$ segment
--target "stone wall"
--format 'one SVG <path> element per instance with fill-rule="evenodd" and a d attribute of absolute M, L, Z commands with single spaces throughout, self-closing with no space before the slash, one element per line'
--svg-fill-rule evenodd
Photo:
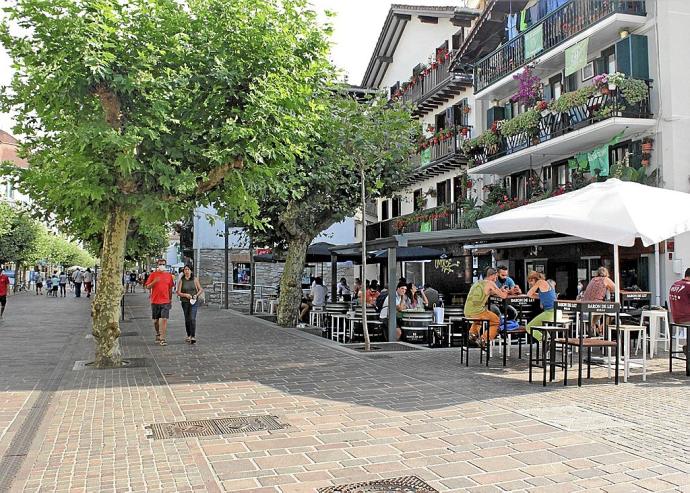
<path fill-rule="evenodd" d="M 201 249 L 197 268 L 197 275 L 206 293 L 206 302 L 213 305 L 221 305 L 223 301 L 222 293 L 224 278 L 224 249 Z M 255 267 L 256 287 L 255 298 L 259 298 L 263 294 L 275 294 L 283 271 L 283 263 L 274 263 L 256 262 Z M 229 304 L 235 308 L 249 309 L 249 290 L 236 288 L 229 291 Z M 354 271 L 360 272 L 349 263 L 338 263 L 337 279 L 345 277 L 351 287 L 354 283 Z M 331 274 L 330 263 L 324 263 L 323 268 L 323 280 L 330 292 Z M 232 249 L 228 251 L 230 259 L 250 255 L 248 250 Z M 229 262 L 229 283 L 233 283 L 233 261 Z M 316 275 L 321 275 L 321 264 L 311 264 L 316 266 Z"/>

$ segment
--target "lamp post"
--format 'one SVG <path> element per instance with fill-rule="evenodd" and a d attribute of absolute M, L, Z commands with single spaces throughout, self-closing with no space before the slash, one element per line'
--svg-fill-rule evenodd
<path fill-rule="evenodd" d="M 361 190 L 362 224 L 361 233 L 362 281 L 366 287 L 366 198 L 365 175 L 364 164 L 362 163 L 360 170 Z M 366 290 L 362 297 L 361 303 L 362 319 L 362 327 L 365 344 L 365 351 L 370 351 L 370 339 L 368 331 L 366 307 Z"/>

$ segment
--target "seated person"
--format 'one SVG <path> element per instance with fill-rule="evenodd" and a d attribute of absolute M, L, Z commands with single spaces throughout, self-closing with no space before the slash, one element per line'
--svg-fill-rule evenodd
<path fill-rule="evenodd" d="M 669 291 L 669 298 L 672 322 L 676 324 L 686 324 L 690 323 L 690 268 L 687 268 L 684 274 L 684 278 L 674 282 Z"/>
<path fill-rule="evenodd" d="M 347 283 L 346 277 L 342 277 L 337 287 L 337 294 L 339 298 L 343 301 L 347 302 L 351 301 L 351 290 Z"/>
<path fill-rule="evenodd" d="M 428 300 L 426 296 L 423 291 L 418 289 L 416 285 L 412 283 L 409 283 L 406 288 L 406 302 L 407 310 L 420 311 L 424 311 L 426 306 L 428 305 Z"/>
<path fill-rule="evenodd" d="M 554 320 L 554 304 L 557 298 L 555 288 L 549 282 L 545 280 L 544 275 L 540 273 L 532 271 L 527 278 L 530 288 L 527 295 L 534 299 L 539 299 L 542 307 L 544 311 L 529 321 L 526 327 L 526 331 L 537 341 L 541 341 L 542 333 L 538 330 L 532 333 L 532 327 L 541 325 L 545 322 Z"/>
<path fill-rule="evenodd" d="M 327 296 L 327 290 L 325 286 L 323 286 L 323 282 L 321 277 L 317 277 L 315 280 L 308 298 L 302 302 L 301 306 L 300 319 L 303 323 L 307 322 L 307 316 L 313 307 L 325 307 Z"/>
<path fill-rule="evenodd" d="M 370 306 L 374 306 L 377 299 L 380 293 L 378 284 L 378 280 L 372 280 L 369 285 L 366 291 L 366 305 Z"/>
<path fill-rule="evenodd" d="M 500 322 L 499 316 L 487 308 L 487 303 L 491 295 L 505 299 L 508 295 L 507 291 L 500 289 L 496 286 L 497 272 L 493 267 L 486 270 L 485 278 L 474 283 L 468 293 L 464 309 L 464 313 L 465 317 L 476 320 L 470 329 L 470 343 L 477 343 L 477 341 L 482 324 L 477 321 L 484 320 L 488 320 L 490 325 L 488 337 L 491 341 L 497 336 Z M 483 347 L 487 341 L 487 335 L 485 332 L 479 344 Z"/>
<path fill-rule="evenodd" d="M 395 292 L 396 316 L 396 339 L 400 340 L 402 333 L 400 326 L 400 320 L 402 317 L 402 312 L 407 309 L 406 300 L 406 294 L 407 288 L 405 282 L 399 282 Z M 390 293 L 383 302 L 382 308 L 380 314 L 380 318 L 384 323 L 384 334 L 389 333 L 387 332 L 389 313 L 389 303 Z"/>
<path fill-rule="evenodd" d="M 521 295 L 521 289 L 508 274 L 508 268 L 502 264 L 496 267 L 497 275 L 496 286 L 500 289 L 504 290 L 508 295 Z M 509 305 L 507 315 L 509 320 L 514 320 L 518 317 L 518 312 L 514 307 Z M 494 304 L 490 304 L 490 310 L 500 317 L 504 314 L 501 311 L 501 307 L 499 307 Z"/>
<path fill-rule="evenodd" d="M 424 286 L 423 292 L 426 297 L 428 302 L 427 309 L 431 309 L 435 306 L 440 306 L 440 299 L 439 292 L 435 289 L 427 282 Z"/>

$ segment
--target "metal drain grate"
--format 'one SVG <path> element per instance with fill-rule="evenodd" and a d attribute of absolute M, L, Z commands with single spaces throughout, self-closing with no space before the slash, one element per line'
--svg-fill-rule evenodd
<path fill-rule="evenodd" d="M 380 480 L 322 488 L 318 490 L 318 493 L 438 493 L 438 491 L 430 486 L 418 477 L 411 476 Z"/>
<path fill-rule="evenodd" d="M 115 368 L 98 368 L 94 366 L 93 362 L 88 362 L 85 360 L 75 361 L 72 369 L 73 371 L 86 370 L 115 370 L 135 368 L 147 368 L 150 366 L 147 358 L 128 358 L 123 360 L 123 366 Z"/>
<path fill-rule="evenodd" d="M 423 348 L 417 347 L 411 345 L 398 343 L 377 343 L 371 345 L 371 352 L 379 352 L 377 353 L 386 352 L 415 351 L 424 349 Z M 357 345 L 345 345 L 349 348 L 359 352 L 364 352 L 364 345 L 359 344 Z"/>
<path fill-rule="evenodd" d="M 144 427 L 149 438 L 156 439 L 164 439 L 209 436 L 244 433 L 282 429 L 287 426 L 278 421 L 275 416 L 237 416 L 235 417 L 193 421 L 185 421 L 169 423 L 155 423 Z"/>
<path fill-rule="evenodd" d="M 138 336 L 140 334 L 136 331 L 123 331 L 120 333 L 120 337 L 134 336 Z"/>

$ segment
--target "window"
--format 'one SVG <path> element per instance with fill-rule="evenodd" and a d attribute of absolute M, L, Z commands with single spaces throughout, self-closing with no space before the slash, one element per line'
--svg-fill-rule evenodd
<path fill-rule="evenodd" d="M 457 202 L 464 200 L 466 198 L 464 193 L 463 186 L 463 177 L 453 177 L 453 191 L 454 201 Z"/>
<path fill-rule="evenodd" d="M 422 190 L 420 189 L 416 189 L 413 193 L 413 206 L 414 210 L 419 210 L 423 208 L 422 201 Z"/>
<path fill-rule="evenodd" d="M 571 92 L 576 90 L 577 88 L 577 83 L 578 75 L 579 71 L 576 71 L 576 72 L 566 77 L 565 78 L 565 92 Z"/>
<path fill-rule="evenodd" d="M 393 197 L 392 202 L 392 217 L 397 217 L 401 215 L 401 201 L 400 197 Z"/>
<path fill-rule="evenodd" d="M 437 205 L 444 205 L 450 203 L 450 180 L 447 180 L 437 183 L 436 187 L 437 193 Z"/>
<path fill-rule="evenodd" d="M 552 172 L 552 166 L 547 166 L 542 169 L 542 174 L 541 178 L 545 191 L 551 191 L 553 187 Z"/>
<path fill-rule="evenodd" d="M 556 178 L 557 180 L 556 185 L 559 187 L 563 187 L 570 179 L 570 171 L 567 164 L 563 164 L 556 167 Z"/>
<path fill-rule="evenodd" d="M 517 177 L 516 184 L 517 198 L 521 200 L 527 199 L 527 177 L 524 175 L 522 175 Z"/>
<path fill-rule="evenodd" d="M 562 78 L 561 74 L 557 74 L 557 75 L 550 78 L 547 85 L 546 83 L 543 87 L 544 101 L 550 101 L 559 98 L 562 92 Z"/>
<path fill-rule="evenodd" d="M 381 201 L 381 221 L 384 221 L 389 219 L 390 218 L 389 213 L 389 207 L 388 200 L 386 199 Z"/>
<path fill-rule="evenodd" d="M 460 28 L 452 37 L 452 49 L 455 50 L 459 50 L 462 45 L 465 39 L 464 28 Z"/>

